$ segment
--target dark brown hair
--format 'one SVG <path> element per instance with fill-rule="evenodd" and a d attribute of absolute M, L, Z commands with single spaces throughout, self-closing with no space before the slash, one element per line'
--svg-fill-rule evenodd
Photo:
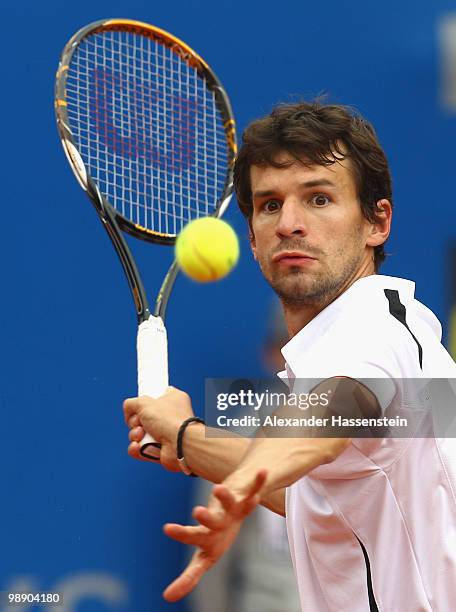
<path fill-rule="evenodd" d="M 234 183 L 239 207 L 246 218 L 250 221 L 253 211 L 250 177 L 250 169 L 252 165 L 282 167 L 276 160 L 279 153 L 285 151 L 295 158 L 306 163 L 324 165 L 331 165 L 344 158 L 350 159 L 363 215 L 373 223 L 377 212 L 377 202 L 385 197 L 392 203 L 392 190 L 391 177 L 387 160 L 371 124 L 352 108 L 340 105 L 330 105 L 316 101 L 291 104 L 282 104 L 274 108 L 270 115 L 254 121 L 246 129 L 243 135 L 243 141 L 235 164 Z M 376 271 L 385 258 L 384 244 L 374 247 L 374 259 Z"/>

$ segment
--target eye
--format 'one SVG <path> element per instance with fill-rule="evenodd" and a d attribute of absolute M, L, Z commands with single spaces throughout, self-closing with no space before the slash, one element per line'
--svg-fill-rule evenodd
<path fill-rule="evenodd" d="M 325 206 L 330 203 L 330 199 L 327 195 L 323 194 L 314 194 L 310 201 L 313 204 L 318 207 L 322 207 Z"/>
<path fill-rule="evenodd" d="M 274 213 L 281 209 L 281 203 L 277 200 L 267 200 L 262 206 L 262 208 L 265 212 L 270 213 Z"/>

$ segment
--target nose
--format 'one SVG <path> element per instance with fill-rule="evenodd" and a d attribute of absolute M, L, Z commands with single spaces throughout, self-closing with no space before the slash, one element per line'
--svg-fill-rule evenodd
<path fill-rule="evenodd" d="M 276 233 L 278 237 L 283 238 L 294 236 L 305 236 L 308 232 L 307 224 L 305 220 L 305 213 L 304 208 L 301 202 L 293 198 L 289 198 L 283 202 L 280 212 L 276 228 Z"/>

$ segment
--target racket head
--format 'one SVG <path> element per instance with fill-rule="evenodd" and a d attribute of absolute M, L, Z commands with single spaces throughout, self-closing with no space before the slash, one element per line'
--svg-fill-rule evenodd
<path fill-rule="evenodd" d="M 105 216 L 108 209 L 120 228 L 136 237 L 149 241 L 172 244 L 181 230 L 189 221 L 204 216 L 220 216 L 227 207 L 233 191 L 233 168 L 236 151 L 235 122 L 228 97 L 219 80 L 205 61 L 185 43 L 163 30 L 145 23 L 126 19 L 109 19 L 95 22 L 79 30 L 65 46 L 57 72 L 55 98 L 57 123 L 63 146 L 71 166 L 80 184 L 91 198 L 101 216 Z"/>

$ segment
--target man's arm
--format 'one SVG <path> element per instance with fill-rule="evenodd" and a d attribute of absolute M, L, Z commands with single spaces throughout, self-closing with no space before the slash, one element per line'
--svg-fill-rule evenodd
<path fill-rule="evenodd" d="M 157 400 L 147 397 L 129 399 L 124 402 L 125 419 L 130 428 L 130 436 L 129 455 L 137 459 L 142 459 L 139 452 L 140 443 L 146 430 L 162 445 L 161 454 L 161 462 L 164 467 L 172 471 L 181 471 L 177 460 L 176 447 L 177 434 L 182 422 L 193 414 L 190 398 L 186 393 L 170 387 L 164 396 Z M 185 460 L 191 471 L 211 483 L 219 483 L 225 480 L 238 466 L 251 444 L 251 440 L 225 431 L 222 438 L 219 430 L 214 429 L 211 436 L 207 435 L 206 427 L 198 423 L 192 423 L 186 429 L 183 442 Z M 285 514 L 285 494 L 284 490 L 272 490 L 262 497 L 261 504 L 284 517 Z"/>
<path fill-rule="evenodd" d="M 320 465 L 332 462 L 350 445 L 350 438 L 255 438 L 236 470 L 225 479 L 223 484 L 239 495 L 243 495 L 250 482 L 260 469 L 267 468 L 268 474 L 262 490 L 262 497 L 279 488 L 285 488 L 292 484 Z"/>
<path fill-rule="evenodd" d="M 185 460 L 190 469 L 196 474 L 213 483 L 224 482 L 235 489 L 242 496 L 244 483 L 249 483 L 258 469 L 268 469 L 268 478 L 262 492 L 261 503 L 272 510 L 284 516 L 284 489 L 319 465 L 333 461 L 349 444 L 349 438 L 341 437 L 328 438 L 324 436 L 338 434 L 329 426 L 304 428 L 288 427 L 262 427 L 253 442 L 224 430 L 212 429 L 210 437 L 202 424 L 190 424 L 186 431 L 183 442 Z M 167 469 L 180 471 L 176 453 L 177 433 L 182 422 L 193 414 L 190 398 L 186 393 L 170 387 L 164 395 L 156 400 L 146 397 L 127 400 L 124 405 L 125 418 L 131 429 L 129 454 L 139 459 L 139 443 L 146 430 L 162 444 L 161 462 Z M 344 416 L 373 416 L 382 413 L 377 400 L 373 393 L 359 381 L 344 377 L 335 377 L 319 383 L 312 391 L 316 397 L 331 394 L 331 402 L 320 402 L 305 414 L 321 418 L 322 422 L 332 414 Z M 285 421 L 299 420 L 303 413 L 300 408 L 293 405 L 285 405 L 274 413 Z M 352 431 L 345 429 L 344 435 L 351 435 Z"/>
<path fill-rule="evenodd" d="M 280 420 L 291 425 L 279 426 L 263 426 L 257 433 L 255 438 L 245 446 L 239 462 L 234 466 L 232 461 L 228 469 L 224 469 L 224 462 L 229 459 L 223 456 L 223 446 L 219 449 L 217 444 L 213 447 L 214 453 L 205 451 L 206 444 L 212 442 L 216 436 L 222 436 L 221 443 L 228 442 L 227 431 L 213 430 L 210 437 L 205 436 L 203 428 L 194 430 L 185 443 L 185 455 L 188 462 L 195 472 L 205 478 L 211 477 L 212 462 L 221 478 L 213 482 L 220 482 L 233 487 L 234 492 L 242 496 L 245 492 L 242 483 L 248 488 L 255 474 L 261 469 L 267 469 L 268 477 L 262 489 L 262 502 L 275 491 L 281 490 L 298 480 L 320 465 L 331 462 L 350 444 L 350 439 L 346 437 L 346 433 L 352 434 L 352 430 L 346 428 L 343 433 L 328 425 L 332 414 L 340 414 L 348 416 L 367 416 L 379 411 L 377 399 L 370 391 L 356 380 L 344 378 L 332 378 L 318 383 L 311 392 L 316 397 L 331 397 L 331 401 L 317 402 L 305 412 L 293 404 L 285 404 L 273 414 Z M 312 415 L 327 425 L 307 427 L 293 424 L 300 423 L 302 415 Z"/>
<path fill-rule="evenodd" d="M 169 586 L 164 595 L 168 601 L 177 601 L 192 591 L 201 578 L 231 546 L 245 518 L 258 503 L 283 510 L 284 488 L 299 480 L 320 465 L 332 462 L 350 445 L 350 437 L 322 437 L 329 432 L 325 427 L 282 430 L 272 427 L 263 427 L 253 441 L 235 437 L 207 438 L 202 426 L 190 426 L 184 447 L 186 460 L 193 471 L 210 480 L 223 483 L 215 486 L 207 507 L 194 508 L 193 516 L 200 524 L 196 526 L 166 525 L 165 533 L 177 541 L 196 546 L 197 550 L 184 572 Z M 125 419 L 132 429 L 130 433 L 130 455 L 139 456 L 139 441 L 147 429 L 162 445 L 162 462 L 170 469 L 176 469 L 175 438 L 180 424 L 192 414 L 190 400 L 186 394 L 170 388 L 166 394 L 157 400 L 141 398 L 125 401 Z M 332 400 L 329 404 L 321 402 L 313 412 L 317 416 L 332 415 L 370 415 L 379 413 L 379 403 L 371 391 L 354 379 L 337 377 L 325 381 L 315 388 L 316 392 L 331 388 Z M 286 405 L 276 412 L 283 418 L 299 416 L 294 406 Z"/>
<path fill-rule="evenodd" d="M 250 512 L 253 504 L 267 498 L 272 491 L 281 490 L 305 476 L 318 466 L 334 461 L 350 444 L 350 437 L 314 437 L 328 435 L 329 431 L 325 424 L 321 427 L 293 428 L 263 427 L 259 436 L 252 441 L 239 464 L 214 491 L 207 507 L 196 507 L 192 516 L 199 522 L 198 526 L 167 525 L 165 531 L 170 537 L 183 543 L 195 545 L 197 549 L 190 563 L 181 575 L 169 586 L 164 595 L 167 600 L 175 601 L 187 595 L 198 583 L 201 578 L 231 546 L 247 513 L 245 507 Z M 378 414 L 379 406 L 376 398 L 371 391 L 354 379 L 336 377 L 325 381 L 314 387 L 317 394 L 331 388 L 332 402 L 319 402 L 312 412 L 314 416 L 323 418 L 332 414 L 350 416 Z M 284 420 L 299 416 L 299 409 L 289 405 L 283 407 L 277 412 Z M 356 427 L 349 432 L 358 433 Z"/>

